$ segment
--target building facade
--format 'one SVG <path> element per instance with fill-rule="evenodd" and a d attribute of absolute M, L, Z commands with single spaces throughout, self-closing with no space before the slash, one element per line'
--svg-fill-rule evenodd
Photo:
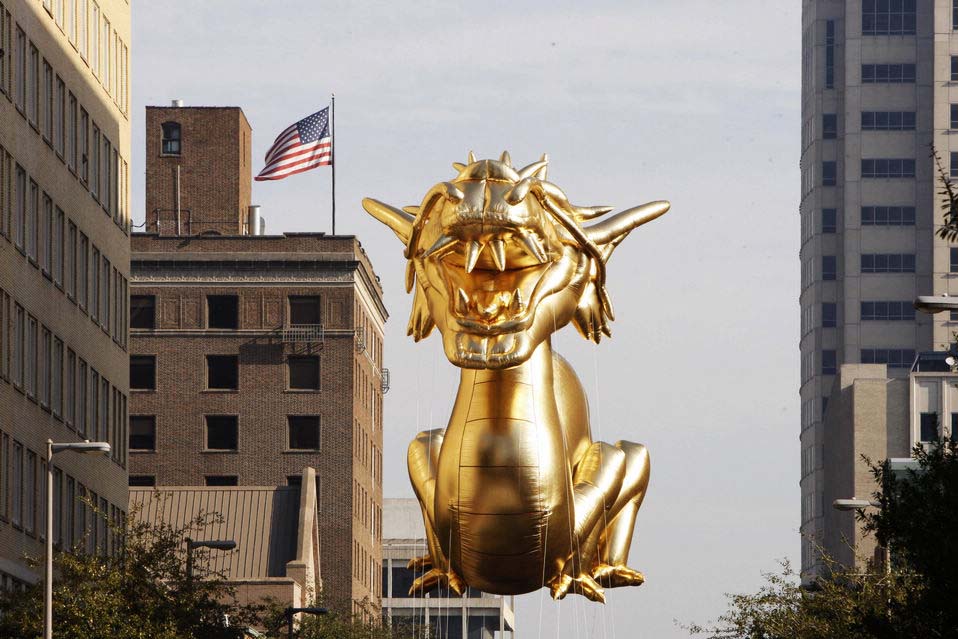
<path fill-rule="evenodd" d="M 854 512 L 837 510 L 831 506 L 838 499 L 871 499 L 878 487 L 863 456 L 875 461 L 890 459 L 892 470 L 913 466 L 909 452 L 917 445 L 927 445 L 941 438 L 958 440 L 958 377 L 944 361 L 948 353 L 928 352 L 919 354 L 906 376 L 890 376 L 886 365 L 868 364 L 848 364 L 841 366 L 834 380 L 830 395 L 832 399 L 825 420 L 824 494 L 825 504 L 822 545 L 827 554 L 845 566 L 866 570 L 878 570 L 886 558 L 883 549 L 877 547 L 874 534 L 865 534 L 862 522 L 856 520 Z"/>
<path fill-rule="evenodd" d="M 0 9 L 0 285 L 0 586 L 37 579 L 25 564 L 24 555 L 41 556 L 45 530 L 46 442 L 108 441 L 113 449 L 108 457 L 91 457 L 63 451 L 54 458 L 54 541 L 65 548 L 83 544 L 87 551 L 109 552 L 115 540 L 109 535 L 106 518 L 119 519 L 127 509 L 126 426 L 128 388 L 127 303 L 129 268 L 129 169 L 130 154 L 129 87 L 130 5 L 128 0 L 3 0 Z M 107 515 L 100 517 L 80 499 L 85 497 Z"/>
<path fill-rule="evenodd" d="M 835 376 L 844 364 L 884 364 L 892 377 L 906 377 L 917 352 L 943 347 L 958 326 L 958 316 L 916 316 L 911 302 L 919 295 L 958 294 L 958 250 L 934 235 L 942 220 L 937 169 L 931 150 L 934 144 L 947 175 L 958 176 L 958 84 L 958 12 L 949 0 L 904 0 L 889 3 L 876 0 L 803 0 L 801 174 L 801 338 L 801 522 L 803 571 L 811 575 L 822 566 L 813 548 L 822 541 L 828 504 L 824 466 L 827 455 L 825 417 Z"/>
<path fill-rule="evenodd" d="M 385 312 L 380 284 L 357 238 L 311 233 L 260 235 L 261 224 L 246 221 L 258 218 L 258 208 L 250 209 L 249 128 L 240 108 L 148 108 L 146 182 L 158 191 L 147 193 L 147 232 L 132 236 L 131 338 L 130 483 L 136 486 L 266 486 L 299 483 L 304 466 L 316 468 L 321 556 L 325 601 L 340 607 L 366 599 L 378 607 L 381 549 L 382 400 L 389 374 L 382 365 Z M 176 195 L 180 206 L 168 209 L 170 194 Z"/>
<path fill-rule="evenodd" d="M 386 499 L 384 505 L 384 530 L 382 572 L 382 612 L 385 623 L 402 629 L 412 636 L 430 637 L 434 639 L 513 639 L 515 632 L 514 597 L 486 593 L 470 587 L 461 597 L 447 589 L 434 591 L 425 596 L 410 596 L 408 591 L 414 581 L 422 572 L 408 567 L 409 560 L 426 554 L 427 550 L 421 510 L 417 499 Z"/>

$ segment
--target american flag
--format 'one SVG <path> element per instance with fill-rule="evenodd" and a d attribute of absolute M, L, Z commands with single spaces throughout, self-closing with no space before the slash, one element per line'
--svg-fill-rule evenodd
<path fill-rule="evenodd" d="M 329 106 L 295 123 L 279 134 L 265 157 L 265 166 L 255 178 L 256 181 L 276 180 L 320 166 L 332 165 L 332 139 L 329 129 Z"/>

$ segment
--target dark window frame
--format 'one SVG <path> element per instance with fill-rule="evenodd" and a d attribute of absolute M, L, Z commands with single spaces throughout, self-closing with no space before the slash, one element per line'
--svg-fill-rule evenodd
<path fill-rule="evenodd" d="M 155 452 L 157 439 L 156 419 L 156 415 L 129 415 L 129 450 L 138 452 L 143 451 Z M 151 432 L 148 434 L 136 433 L 137 427 L 136 422 L 149 423 Z M 148 437 L 151 439 L 152 443 L 148 446 L 138 445 Z"/>
<path fill-rule="evenodd" d="M 207 313 L 206 322 L 207 329 L 230 330 L 237 330 L 239 327 L 239 296 L 235 294 L 226 294 L 224 295 L 207 295 L 206 300 L 206 309 Z"/>
<path fill-rule="evenodd" d="M 287 390 L 299 392 L 304 392 L 317 391 L 321 390 L 321 362 L 318 355 L 291 355 L 287 357 Z M 315 366 L 315 383 L 312 385 L 304 385 L 301 381 L 298 385 L 296 380 L 302 380 L 303 370 L 294 371 L 294 368 L 301 366 L 304 370 L 307 363 Z"/>
<path fill-rule="evenodd" d="M 207 354 L 206 359 L 206 391 L 239 391 L 239 356 L 234 354 Z M 228 365 L 229 370 L 225 369 Z"/>
<path fill-rule="evenodd" d="M 204 418 L 204 452 L 239 452 L 239 415 L 207 414 Z M 227 443 L 215 446 L 211 445 L 211 436 L 218 438 L 224 438 L 232 442 L 232 447 Z M 225 433 L 226 429 L 232 430 L 232 433 Z M 211 432 L 219 429 L 220 432 Z M 220 443 L 220 439 L 215 443 Z"/>
<path fill-rule="evenodd" d="M 156 326 L 156 295 L 150 295 L 138 294 L 129 296 L 130 314 L 129 324 L 131 329 L 148 330 L 154 330 Z M 148 304 L 141 304 L 144 300 L 149 300 Z"/>
<path fill-rule="evenodd" d="M 287 415 L 287 450 L 292 451 L 300 451 L 314 452 L 322 450 L 322 418 L 318 415 Z M 301 433 L 297 433 L 294 439 L 294 429 L 308 425 L 307 420 L 311 422 L 315 421 L 315 437 L 312 432 L 308 434 L 308 441 L 302 440 L 307 434 Z M 315 440 L 315 447 L 307 445 Z"/>
<path fill-rule="evenodd" d="M 182 156 L 182 128 L 181 124 L 175 121 L 168 121 L 161 124 L 161 141 L 160 156 Z"/>
<path fill-rule="evenodd" d="M 139 354 L 130 356 L 130 387 L 131 391 L 142 391 L 147 392 L 156 390 L 156 385 L 157 377 L 156 373 L 157 369 L 157 355 L 152 355 Z M 133 386 L 134 370 L 134 366 L 138 364 L 146 367 L 148 359 L 151 364 L 153 370 L 150 374 L 152 381 L 152 386 Z"/>

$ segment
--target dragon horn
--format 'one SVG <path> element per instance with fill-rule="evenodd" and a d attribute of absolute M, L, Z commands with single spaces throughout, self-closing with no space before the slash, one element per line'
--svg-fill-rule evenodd
<path fill-rule="evenodd" d="M 413 224 L 415 217 L 400 209 L 371 198 L 364 198 L 362 202 L 364 209 L 375 218 L 389 227 L 403 243 L 408 243 L 412 230 Z"/>

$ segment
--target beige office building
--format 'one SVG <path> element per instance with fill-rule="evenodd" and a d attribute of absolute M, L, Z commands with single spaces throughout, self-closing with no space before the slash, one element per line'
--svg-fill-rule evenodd
<path fill-rule="evenodd" d="M 863 456 L 875 461 L 890 459 L 893 470 L 914 466 L 915 462 L 909 459 L 912 448 L 918 444 L 927 445 L 940 437 L 958 439 L 958 377 L 945 362 L 946 353 L 930 352 L 920 354 L 906 376 L 890 377 L 886 365 L 868 364 L 848 364 L 841 366 L 831 389 L 831 400 L 824 424 L 824 502 L 822 546 L 829 556 L 850 567 L 855 566 L 860 570 L 878 570 L 884 560 L 884 550 L 877 548 L 874 535 L 866 534 L 853 512 L 836 510 L 832 505 L 836 499 L 871 500 L 878 486 Z"/>
<path fill-rule="evenodd" d="M 126 0 L 4 0 L 0 4 L 0 551 L 0 587 L 37 579 L 23 558 L 42 554 L 45 529 L 46 442 L 109 441 L 111 455 L 94 457 L 64 451 L 55 456 L 53 541 L 65 548 L 83 544 L 89 552 L 110 552 L 115 542 L 106 524 L 87 504 L 118 520 L 127 509 L 126 413 L 128 392 L 127 297 L 130 266 L 128 193 L 130 148 L 129 83 L 130 3 Z"/>
<path fill-rule="evenodd" d="M 820 565 L 812 548 L 823 539 L 829 506 L 827 498 L 825 414 L 836 374 L 844 364 L 885 364 L 891 377 L 906 377 L 917 353 L 942 347 L 958 327 L 958 317 L 916 315 L 911 303 L 917 295 L 958 294 L 958 250 L 933 235 L 941 220 L 935 162 L 930 155 L 932 143 L 940 153 L 945 171 L 958 176 L 958 19 L 951 0 L 804 0 L 803 9 L 801 173 L 801 338 L 801 498 L 802 568 L 811 575 Z"/>

